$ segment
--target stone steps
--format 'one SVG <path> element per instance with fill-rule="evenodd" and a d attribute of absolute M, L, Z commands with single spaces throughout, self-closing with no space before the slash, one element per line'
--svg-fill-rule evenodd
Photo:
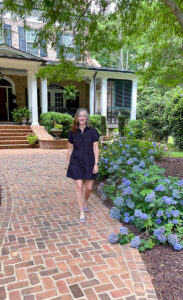
<path fill-rule="evenodd" d="M 0 122 L 0 149 L 10 149 L 17 148 L 15 149 L 28 148 L 32 148 L 36 145 L 33 145 L 28 144 L 27 140 L 27 136 L 30 134 L 33 134 L 33 132 L 29 125 L 20 125 L 14 124 L 16 125 L 10 124 L 1 124 Z M 39 145 L 37 145 L 35 146 L 38 147 L 39 147 Z"/>

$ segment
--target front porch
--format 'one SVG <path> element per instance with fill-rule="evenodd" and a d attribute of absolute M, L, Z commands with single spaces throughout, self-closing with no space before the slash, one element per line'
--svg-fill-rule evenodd
<path fill-rule="evenodd" d="M 43 80 L 35 75 L 38 70 L 46 64 L 46 61 L 35 56 L 5 45 L 0 45 L 0 54 L 4 53 L 0 57 L 0 121 L 12 121 L 11 112 L 17 108 L 27 106 L 32 113 L 32 126 L 39 126 L 39 114 L 53 111 L 63 113 L 67 113 L 73 116 L 78 108 L 83 107 L 87 109 L 90 115 L 99 114 L 106 116 L 109 127 L 117 127 L 117 116 L 124 110 L 130 110 L 131 113 L 130 118 L 135 120 L 136 116 L 137 84 L 137 78 L 133 71 L 124 71 L 113 69 L 98 67 L 81 67 L 83 74 L 83 80 L 80 82 L 71 82 L 79 91 L 79 95 L 75 101 L 66 101 L 63 96 L 65 82 L 59 82 L 48 85 L 47 80 Z"/>

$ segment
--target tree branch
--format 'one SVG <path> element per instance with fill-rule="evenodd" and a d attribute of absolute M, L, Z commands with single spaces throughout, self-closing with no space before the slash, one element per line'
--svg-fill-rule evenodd
<path fill-rule="evenodd" d="M 182 31 L 183 34 L 183 14 L 180 9 L 176 4 L 175 1 L 171 0 L 161 0 L 166 6 L 170 8 L 177 20 L 181 27 Z"/>

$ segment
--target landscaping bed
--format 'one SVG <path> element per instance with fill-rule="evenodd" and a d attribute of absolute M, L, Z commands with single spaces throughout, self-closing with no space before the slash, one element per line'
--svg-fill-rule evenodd
<path fill-rule="evenodd" d="M 183 250 L 176 252 L 170 245 L 166 244 L 167 245 L 157 245 L 152 249 L 145 252 L 141 253 L 142 257 L 148 271 L 149 272 L 156 290 L 157 294 L 159 300 L 183 300 L 183 278 L 182 274 L 183 270 Z M 165 157 L 160 162 L 156 162 L 159 166 L 165 169 L 165 176 L 174 176 L 183 179 L 183 158 L 175 157 Z M 126 224 L 125 225 L 129 230 L 135 234 L 139 234 L 138 229 L 134 225 Z M 110 208 L 113 206 L 113 201 L 107 198 L 103 203 Z M 94 185 L 94 192 L 98 194 L 97 189 L 100 182 L 96 181 Z"/>

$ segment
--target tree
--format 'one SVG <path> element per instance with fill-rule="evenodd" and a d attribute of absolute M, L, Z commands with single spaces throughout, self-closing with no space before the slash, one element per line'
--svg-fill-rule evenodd
<path fill-rule="evenodd" d="M 39 11 L 40 19 L 45 23 L 42 29 L 38 34 L 37 43 L 41 43 L 44 39 L 52 44 L 53 47 L 60 47 L 60 57 L 63 64 L 65 63 L 64 54 L 65 48 L 59 45 L 60 35 L 61 31 L 72 31 L 74 35 L 76 47 L 72 50 L 75 54 L 80 53 L 82 58 L 87 51 L 98 53 L 103 49 L 109 53 L 118 53 L 122 47 L 134 49 L 134 53 L 133 62 L 137 64 L 140 74 L 142 74 L 145 80 L 150 80 L 153 76 L 157 76 L 159 82 L 172 86 L 182 83 L 183 71 L 183 3 L 181 0 L 104 0 L 66 0 L 4 0 L 1 13 L 2 15 L 7 11 L 12 12 L 15 17 L 18 16 L 24 20 L 35 11 Z M 114 10 L 109 10 L 111 2 L 115 3 Z M 116 26 L 113 25 L 117 19 Z"/>

